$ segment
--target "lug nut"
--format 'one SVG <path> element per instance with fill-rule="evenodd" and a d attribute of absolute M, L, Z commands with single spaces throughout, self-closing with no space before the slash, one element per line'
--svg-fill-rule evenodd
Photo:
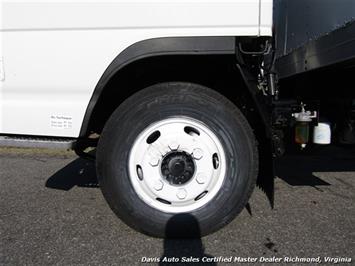
<path fill-rule="evenodd" d="M 154 185 L 154 189 L 158 191 L 162 190 L 163 188 L 163 182 L 159 180 L 157 180 Z"/>
<path fill-rule="evenodd" d="M 179 189 L 177 193 L 177 197 L 181 200 L 185 199 L 187 195 L 187 193 L 185 189 Z"/>
<path fill-rule="evenodd" d="M 203 156 L 203 151 L 201 149 L 197 148 L 195 149 L 194 149 L 192 154 L 195 159 L 198 160 L 202 158 Z"/>
<path fill-rule="evenodd" d="M 156 157 L 155 157 L 151 158 L 151 159 L 149 163 L 152 164 L 150 165 L 154 167 L 158 166 L 158 165 L 160 161 L 160 159 Z"/>
<path fill-rule="evenodd" d="M 206 178 L 205 174 L 201 173 L 199 173 L 196 178 L 197 183 L 202 184 L 204 184 L 206 182 Z"/>
<path fill-rule="evenodd" d="M 169 144 L 170 151 L 171 150 L 177 150 L 178 149 L 180 145 L 176 142 L 173 142 Z"/>

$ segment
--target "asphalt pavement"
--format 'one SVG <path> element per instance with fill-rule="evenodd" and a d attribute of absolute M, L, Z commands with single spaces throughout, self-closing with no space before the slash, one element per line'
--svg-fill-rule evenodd
<path fill-rule="evenodd" d="M 325 264 L 325 258 L 351 258 L 349 265 L 355 265 L 355 151 L 334 147 L 319 149 L 311 156 L 289 155 L 279 160 L 277 174 L 275 181 L 274 208 L 262 189 L 256 188 L 246 209 L 231 223 L 220 231 L 200 239 L 180 240 L 167 240 L 148 237 L 129 228 L 115 216 L 106 203 L 98 186 L 93 163 L 76 157 L 72 152 L 63 151 L 0 149 L 0 265 L 136 265 L 150 261 L 155 266 L 165 258 L 182 260 L 209 259 L 210 265 L 227 265 L 229 258 L 251 259 L 255 257 L 260 264 L 260 259 L 285 258 L 321 258 L 321 265 Z M 275 265 L 272 261 L 266 265 Z M 242 265 L 254 264 L 250 262 Z"/>

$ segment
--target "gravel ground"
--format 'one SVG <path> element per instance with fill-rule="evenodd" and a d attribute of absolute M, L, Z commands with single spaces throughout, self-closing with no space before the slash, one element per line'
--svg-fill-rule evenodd
<path fill-rule="evenodd" d="M 0 265 L 138 265 L 145 259 L 157 260 L 165 258 L 210 258 L 218 262 L 209 265 L 226 265 L 218 260 L 237 257 L 246 258 L 255 258 L 260 262 L 260 258 L 308 257 L 320 257 L 323 265 L 326 257 L 338 258 L 343 257 L 352 258 L 352 262 L 346 265 L 354 265 L 355 253 L 355 155 L 354 151 L 331 147 L 306 156 L 290 155 L 279 160 L 277 174 L 279 178 L 275 178 L 275 197 L 273 210 L 266 195 L 257 187 L 247 207 L 231 224 L 219 231 L 202 239 L 184 240 L 168 240 L 152 238 L 136 232 L 128 227 L 112 213 L 102 196 L 97 183 L 93 163 L 76 157 L 72 152 L 63 151 L 0 149 Z"/>

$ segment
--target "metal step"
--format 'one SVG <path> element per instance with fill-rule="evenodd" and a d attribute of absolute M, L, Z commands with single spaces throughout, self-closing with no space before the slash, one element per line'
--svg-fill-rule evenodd
<path fill-rule="evenodd" d="M 0 147 L 10 147 L 33 148 L 44 148 L 67 149 L 71 149 L 73 148 L 75 143 L 76 143 L 76 139 L 70 138 L 57 138 L 45 137 L 23 136 L 0 136 Z"/>

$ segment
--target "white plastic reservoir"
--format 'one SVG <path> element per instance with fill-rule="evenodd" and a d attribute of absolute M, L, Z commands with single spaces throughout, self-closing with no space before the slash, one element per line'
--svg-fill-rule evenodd
<path fill-rule="evenodd" d="M 325 122 L 321 122 L 316 126 L 314 127 L 313 134 L 313 143 L 318 144 L 330 144 L 331 142 L 331 128 L 330 123 Z"/>

